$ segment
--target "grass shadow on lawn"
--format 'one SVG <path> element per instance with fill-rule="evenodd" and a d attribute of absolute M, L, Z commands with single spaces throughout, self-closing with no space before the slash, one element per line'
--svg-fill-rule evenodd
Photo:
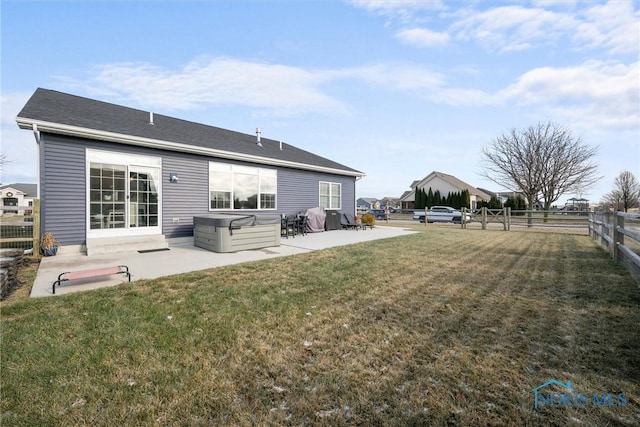
<path fill-rule="evenodd" d="M 604 424 L 637 425 L 639 421 L 640 292 L 632 278 L 584 235 L 489 231 L 428 227 L 420 234 L 199 272 L 53 298 L 17 301 L 2 306 L 3 338 L 2 425 L 115 424 L 202 425 L 529 425 Z M 580 393 L 625 393 L 626 406 L 548 406 L 535 410 L 532 389 L 552 378 L 571 382 Z"/>

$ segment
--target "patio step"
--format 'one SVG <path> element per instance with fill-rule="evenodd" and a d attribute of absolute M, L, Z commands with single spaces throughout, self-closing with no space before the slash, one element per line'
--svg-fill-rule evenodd
<path fill-rule="evenodd" d="M 149 235 L 145 236 L 132 236 L 120 237 L 98 238 L 91 238 L 86 240 L 86 252 L 87 256 L 107 254 L 111 254 L 136 251 L 166 249 L 169 245 L 164 235 Z"/>

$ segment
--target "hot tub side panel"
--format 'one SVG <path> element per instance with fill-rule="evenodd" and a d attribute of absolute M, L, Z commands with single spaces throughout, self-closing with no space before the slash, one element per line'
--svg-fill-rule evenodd
<path fill-rule="evenodd" d="M 280 222 L 267 221 L 270 223 L 253 225 L 248 224 L 240 225 L 238 220 L 230 229 L 229 222 L 219 218 L 212 221 L 194 219 L 194 245 L 215 252 L 235 252 L 276 246 L 280 246 Z"/>

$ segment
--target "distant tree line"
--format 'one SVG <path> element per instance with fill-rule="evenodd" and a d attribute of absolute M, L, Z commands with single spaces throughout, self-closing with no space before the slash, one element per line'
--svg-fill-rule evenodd
<path fill-rule="evenodd" d="M 509 207 L 513 210 L 527 210 L 527 205 L 525 199 L 521 196 L 512 197 L 508 197 L 504 204 L 501 201 L 496 195 L 493 195 L 489 201 L 479 201 L 477 204 L 477 208 L 485 207 L 488 209 L 501 209 L 504 207 Z"/>
<path fill-rule="evenodd" d="M 421 189 L 417 188 L 415 192 L 415 209 L 427 209 L 433 206 L 449 206 L 458 209 L 470 207 L 470 194 L 467 189 L 456 192 L 450 192 L 445 196 L 441 195 L 440 190 L 433 191 L 430 186 L 427 192 L 424 188 Z"/>

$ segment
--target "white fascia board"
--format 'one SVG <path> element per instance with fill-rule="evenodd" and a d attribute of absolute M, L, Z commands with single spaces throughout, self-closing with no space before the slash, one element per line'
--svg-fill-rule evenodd
<path fill-rule="evenodd" d="M 203 155 L 208 156 L 249 162 L 275 166 L 279 166 L 312 171 L 357 177 L 364 177 L 365 173 L 306 164 L 258 156 L 202 147 L 162 140 L 153 139 L 91 129 L 17 117 L 16 122 L 21 129 L 32 129 L 35 123 L 39 132 L 45 132 L 100 140 L 130 145 Z"/>

